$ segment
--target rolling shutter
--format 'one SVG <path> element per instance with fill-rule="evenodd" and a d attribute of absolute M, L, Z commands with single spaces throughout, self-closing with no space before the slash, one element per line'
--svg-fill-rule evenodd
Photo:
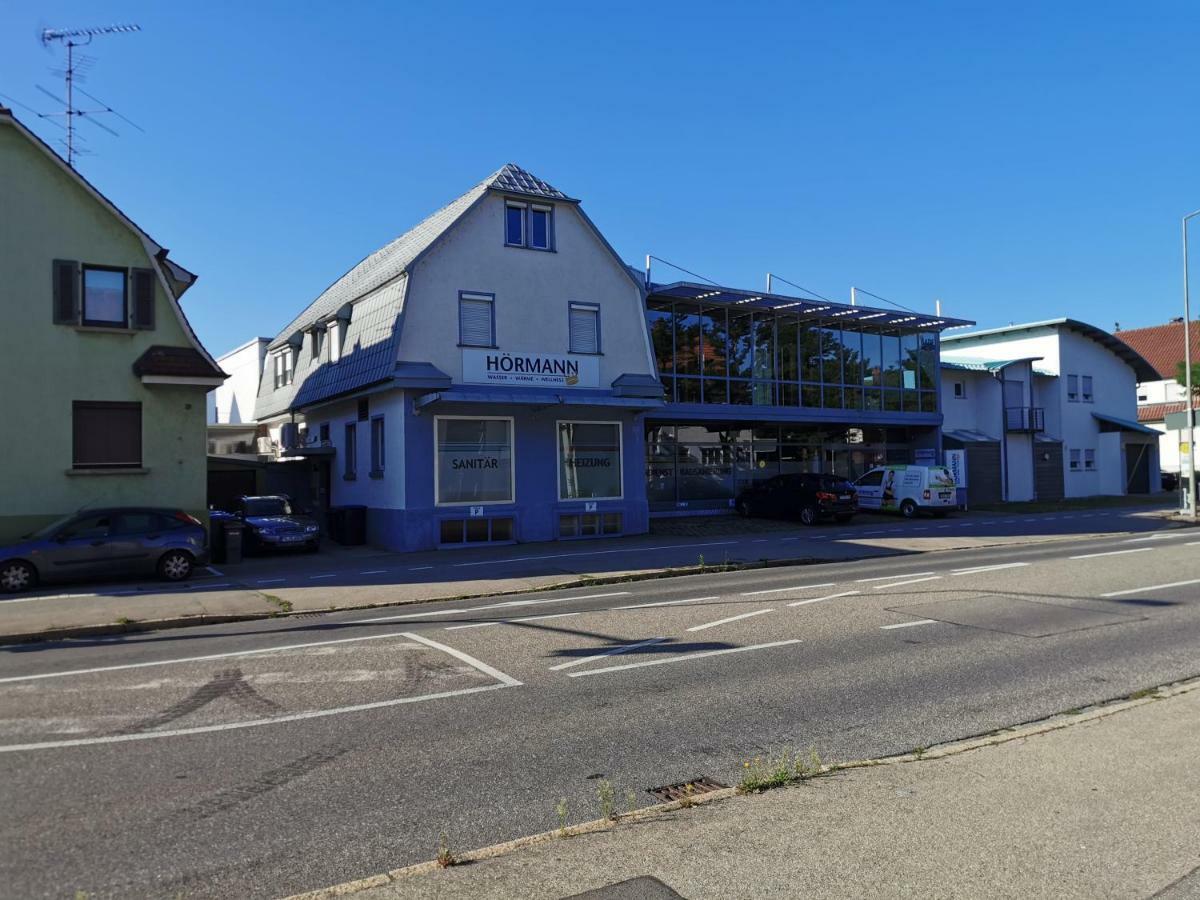
<path fill-rule="evenodd" d="M 155 329 L 155 274 L 153 270 L 147 269 L 132 269 L 133 306 L 132 327 L 136 329 L 147 330 Z"/>
<path fill-rule="evenodd" d="M 463 346 L 494 347 L 494 336 L 492 330 L 492 299 L 482 296 L 461 295 L 460 300 L 460 341 Z"/>
<path fill-rule="evenodd" d="M 572 304 L 569 311 L 569 347 L 571 352 L 580 353 L 599 353 L 599 310 L 595 307 Z"/>
<path fill-rule="evenodd" d="M 54 260 L 52 266 L 53 298 L 53 321 L 58 324 L 77 324 L 79 320 L 78 285 L 78 262 L 68 260 Z"/>

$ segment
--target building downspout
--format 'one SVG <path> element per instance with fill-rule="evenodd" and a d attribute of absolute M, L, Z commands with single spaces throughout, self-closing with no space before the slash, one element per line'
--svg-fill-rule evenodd
<path fill-rule="evenodd" d="M 1005 502 L 1009 501 L 1008 440 L 1007 422 L 1005 406 L 1005 381 L 1003 369 L 1001 369 L 998 378 L 1001 389 L 1001 422 L 1002 478 L 1003 498 Z"/>

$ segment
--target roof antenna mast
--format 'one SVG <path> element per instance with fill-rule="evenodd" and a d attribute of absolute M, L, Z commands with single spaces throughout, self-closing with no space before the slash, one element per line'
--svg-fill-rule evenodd
<path fill-rule="evenodd" d="M 141 30 L 138 24 L 118 24 L 92 28 L 72 29 L 44 29 L 41 34 L 41 41 L 45 47 L 56 41 L 65 45 L 67 52 L 67 61 L 64 73 L 66 97 L 65 101 L 39 86 L 40 90 L 64 105 L 65 126 L 67 133 L 66 141 L 68 165 L 74 167 L 75 145 L 76 139 L 74 121 L 76 117 L 91 116 L 100 113 L 112 113 L 132 125 L 138 127 L 113 109 L 81 89 L 74 86 L 79 73 L 80 64 L 87 58 L 82 56 L 77 63 L 74 48 L 90 44 L 94 37 L 108 34 L 136 32 Z M 102 106 L 97 109 L 80 109 L 73 104 L 75 90 Z M 93 123 L 115 135 L 115 132 L 93 119 Z"/>

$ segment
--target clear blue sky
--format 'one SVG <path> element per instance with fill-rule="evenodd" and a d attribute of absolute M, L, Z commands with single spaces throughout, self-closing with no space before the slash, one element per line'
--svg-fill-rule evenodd
<path fill-rule="evenodd" d="M 278 329 L 350 266 L 509 160 L 578 198 L 623 257 L 636 264 L 649 251 L 723 283 L 758 288 L 769 270 L 841 301 L 853 284 L 924 311 L 940 296 L 947 314 L 976 319 L 982 327 L 1068 314 L 1108 329 L 1158 323 L 1181 313 L 1179 216 L 1200 206 L 1196 60 L 1200 7 L 1190 2 L 801 3 L 777 7 L 748 2 L 712 4 L 208 3 L 10 1 L 0 13 L 0 91 L 42 110 L 52 106 L 33 86 L 61 87 L 46 69 L 60 61 L 35 39 L 40 28 L 138 22 L 144 32 L 97 39 L 87 88 L 145 127 L 144 136 L 114 121 L 120 140 L 92 128 L 80 170 L 201 278 L 184 300 L 190 320 L 214 354 Z M 57 129 L 31 122 L 38 132 L 53 138 Z"/>

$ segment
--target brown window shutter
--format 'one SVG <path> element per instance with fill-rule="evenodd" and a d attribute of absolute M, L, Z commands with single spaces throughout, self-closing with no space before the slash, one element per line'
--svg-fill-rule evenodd
<path fill-rule="evenodd" d="M 79 318 L 78 285 L 79 285 L 78 262 L 69 260 L 54 260 L 52 266 L 53 296 L 53 321 L 58 324 L 78 324 Z"/>
<path fill-rule="evenodd" d="M 153 270 L 147 269 L 133 269 L 132 274 L 133 302 L 133 321 L 132 326 L 137 329 L 150 330 L 155 328 L 155 274 Z"/>

